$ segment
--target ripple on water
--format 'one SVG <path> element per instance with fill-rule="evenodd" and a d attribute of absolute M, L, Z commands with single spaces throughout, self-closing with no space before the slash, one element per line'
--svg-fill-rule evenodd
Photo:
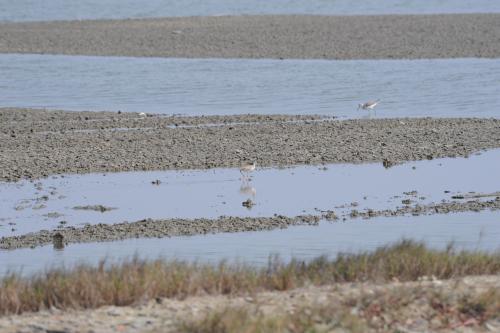
<path fill-rule="evenodd" d="M 23 249 L 10 251 L 0 250 L 0 275 L 14 271 L 27 275 L 51 267 L 70 267 L 77 263 L 86 263 L 95 265 L 104 258 L 109 262 L 116 262 L 136 255 L 140 258 L 151 259 L 163 258 L 215 263 L 223 259 L 236 260 L 256 265 L 266 265 L 270 255 L 277 255 L 285 261 L 295 258 L 307 260 L 323 255 L 333 257 L 341 252 L 354 252 L 371 250 L 406 238 L 424 242 L 431 248 L 443 249 L 452 242 L 457 249 L 495 251 L 500 249 L 500 225 L 498 212 L 484 212 L 480 214 L 472 213 L 390 218 L 378 218 L 371 220 L 358 220 L 350 222 L 322 223 L 318 226 L 299 226 L 281 230 L 154 239 L 133 239 L 114 242 L 79 244 L 71 244 L 62 250 L 54 249 L 53 245 L 32 249 Z"/>
<path fill-rule="evenodd" d="M 80 226 L 86 223 L 115 223 L 140 220 L 146 218 L 160 219 L 169 218 L 194 218 L 199 217 L 216 218 L 222 215 L 233 216 L 271 216 L 275 214 L 290 216 L 305 214 L 319 215 L 321 210 L 335 210 L 337 215 L 348 214 L 351 209 L 393 209 L 406 203 L 417 204 L 439 203 L 442 199 L 451 200 L 452 196 L 469 192 L 488 193 L 500 191 L 500 184 L 491 176 L 496 174 L 500 159 L 500 150 L 492 150 L 466 158 L 450 158 L 411 162 L 386 169 L 382 164 L 336 164 L 324 166 L 304 166 L 284 169 L 260 168 L 253 172 L 251 181 L 242 180 L 238 169 L 217 169 L 197 171 L 124 172 L 118 173 L 59 176 L 32 182 L 0 183 L 0 209 L 2 216 L 0 223 L 0 236 L 8 236 L 46 229 L 53 229 L 59 226 Z M 249 209 L 241 203 L 249 198 L 256 204 Z M 75 207 L 90 207 L 95 209 L 75 209 Z"/>
<path fill-rule="evenodd" d="M 500 98 L 497 87 L 500 80 L 500 59 L 377 60 L 360 60 L 344 61 L 322 60 L 176 59 L 34 55 L 0 55 L 0 98 L 3 106 L 45 108 L 69 110 L 116 110 L 170 114 L 199 115 L 260 113 L 264 114 L 321 114 L 346 118 L 373 117 L 498 117 Z M 357 110 L 357 104 L 372 99 L 382 99 L 374 111 Z"/>
<path fill-rule="evenodd" d="M 46 0 L 42 2 L 38 0 L 0 0 L 0 21 L 29 21 L 120 18 L 138 18 L 166 16 L 199 16 L 257 14 L 308 14 L 331 15 L 402 14 L 466 13 L 481 13 L 500 12 L 500 2 L 490 0 L 392 0 L 337 0 L 333 1 L 315 0 L 300 1 L 294 0 L 205 0 L 201 1 L 197 0 L 151 0 L 139 2 L 132 0 L 81 0 L 77 1 L 55 0 Z"/>

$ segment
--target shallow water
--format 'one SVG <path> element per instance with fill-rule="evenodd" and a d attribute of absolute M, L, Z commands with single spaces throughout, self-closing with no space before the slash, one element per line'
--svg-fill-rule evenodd
<path fill-rule="evenodd" d="M 492 0 L 353 0 L 236 0 L 152 0 L 144 1 L 122 0 L 43 0 L 0 0 L 0 21 L 28 21 L 121 18 L 138 18 L 168 16 L 199 16 L 261 14 L 309 14 L 332 15 L 381 14 L 410 14 L 457 13 L 477 13 L 500 12 L 500 2 Z"/>
<path fill-rule="evenodd" d="M 376 117 L 499 117 L 500 99 L 498 84 L 500 80 L 500 59 L 383 60 L 364 60 L 342 61 L 309 60 L 185 59 L 29 55 L 6 54 L 0 56 L 0 106 L 31 107 L 70 110 L 116 110 L 171 114 L 198 115 L 259 113 L 261 114 L 322 114 L 345 118 Z M 357 110 L 357 104 L 372 99 L 382 99 L 375 111 Z"/>
<path fill-rule="evenodd" d="M 340 252 L 356 252 L 369 250 L 398 241 L 404 238 L 423 241 L 431 248 L 443 249 L 451 242 L 459 249 L 495 251 L 500 249 L 500 212 L 483 212 L 413 217 L 379 218 L 367 221 L 357 220 L 348 222 L 322 223 L 318 226 L 299 226 L 281 230 L 155 239 L 136 239 L 113 242 L 68 245 L 64 250 L 56 250 L 49 246 L 33 249 L 23 249 L 11 251 L 0 250 L 0 275 L 14 271 L 28 275 L 52 267 L 70 267 L 76 263 L 84 263 L 95 264 L 105 258 L 110 262 L 116 262 L 136 255 L 141 258 L 152 259 L 163 258 L 215 263 L 223 259 L 244 262 L 256 265 L 266 265 L 270 255 L 277 255 L 287 262 L 291 257 L 306 260 L 322 255 L 333 257 Z"/>
<path fill-rule="evenodd" d="M 135 221 L 145 218 L 191 218 L 200 217 L 215 218 L 222 215 L 237 216 L 271 216 L 275 214 L 294 216 L 306 213 L 318 215 L 320 210 L 334 209 L 338 215 L 350 213 L 351 209 L 394 209 L 402 205 L 402 199 L 411 199 L 413 204 L 439 203 L 443 199 L 450 200 L 454 194 L 471 192 L 490 193 L 500 191 L 500 182 L 493 175 L 497 174 L 500 163 L 500 150 L 494 150 L 466 158 L 451 158 L 412 162 L 386 169 L 380 164 L 339 164 L 327 165 L 325 170 L 319 166 L 305 166 L 282 169 L 257 169 L 249 182 L 242 181 L 238 169 L 216 169 L 204 171 L 168 171 L 75 175 L 51 178 L 34 182 L 0 183 L 0 236 L 7 236 L 45 229 L 56 229 L 62 220 L 67 225 L 80 226 L 85 223 L 116 223 L 126 221 Z M 98 204 L 117 209 L 102 213 L 94 211 L 76 210 L 72 207 Z M 242 202 L 249 198 L 257 204 L 250 210 L 242 206 Z M 161 181 L 158 186 L 151 183 L 157 180 Z M 403 194 L 416 190 L 417 194 Z"/>

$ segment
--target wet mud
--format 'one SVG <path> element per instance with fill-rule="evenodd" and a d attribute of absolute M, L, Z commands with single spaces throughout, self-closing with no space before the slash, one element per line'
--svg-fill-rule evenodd
<path fill-rule="evenodd" d="M 168 117 L 153 116 L 137 119 L 130 114 L 104 113 L 89 114 L 57 111 L 34 112 L 30 110 L 0 109 L 0 181 L 14 181 L 25 178 L 34 179 L 56 174 L 156 170 L 206 169 L 220 167 L 240 167 L 244 161 L 256 161 L 258 167 L 276 167 L 311 164 L 380 162 L 389 167 L 400 162 L 447 157 L 466 157 L 477 151 L 500 147 L 500 119 L 461 118 L 445 119 L 424 118 L 337 120 L 314 121 L 310 116 L 259 116 L 177 117 L 175 121 L 190 124 L 210 123 L 212 126 L 169 126 Z M 150 128 L 140 121 L 149 122 L 156 127 Z M 91 134 L 80 129 L 85 128 L 94 130 Z M 246 124 L 235 123 L 235 119 Z"/>
<path fill-rule="evenodd" d="M 281 229 L 296 225 L 317 225 L 321 220 L 333 222 L 340 219 L 344 220 L 359 218 L 367 219 L 382 216 L 389 217 L 393 216 L 443 214 L 468 211 L 477 212 L 488 210 L 495 211 L 500 210 L 500 197 L 490 200 L 448 201 L 435 204 L 421 205 L 417 204 L 412 206 L 408 205 L 392 210 L 378 210 L 366 209 L 362 211 L 352 210 L 348 213 L 343 213 L 337 216 L 336 212 L 332 210 L 322 212 L 316 215 L 312 214 L 290 217 L 278 215 L 270 217 L 236 217 L 222 216 L 216 219 L 180 219 L 176 218 L 160 220 L 146 219 L 135 222 L 129 223 L 87 225 L 83 228 L 67 227 L 62 226 L 53 231 L 43 230 L 23 235 L 4 237 L 0 238 L 0 249 L 11 249 L 42 246 L 53 243 L 59 247 L 64 244 L 77 243 L 112 241 L 134 238 L 156 238 L 180 236 L 186 236 L 216 233 L 227 233 Z"/>

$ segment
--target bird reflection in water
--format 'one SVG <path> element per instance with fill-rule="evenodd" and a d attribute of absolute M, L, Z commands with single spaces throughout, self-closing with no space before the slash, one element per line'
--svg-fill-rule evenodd
<path fill-rule="evenodd" d="M 250 199 L 252 198 L 254 199 L 256 195 L 256 189 L 250 184 L 251 178 L 248 174 L 255 170 L 256 166 L 256 162 L 251 163 L 247 163 L 243 164 L 240 168 L 240 172 L 242 175 L 240 188 L 239 193 L 246 196 L 251 196 L 251 198 L 248 198 L 246 201 L 242 202 L 242 206 L 250 210 L 256 204 Z"/>
<path fill-rule="evenodd" d="M 240 191 L 239 189 L 240 194 L 245 195 L 252 196 L 252 198 L 255 198 L 256 194 L 256 190 L 255 188 L 251 186 L 251 184 L 247 182 L 243 182 L 240 187 Z"/>

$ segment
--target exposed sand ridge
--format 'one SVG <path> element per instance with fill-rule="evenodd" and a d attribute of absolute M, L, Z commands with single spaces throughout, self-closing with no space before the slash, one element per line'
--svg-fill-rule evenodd
<path fill-rule="evenodd" d="M 490 58 L 500 57 L 500 14 L 444 14 L 436 15 L 339 16 L 289 15 L 237 16 L 171 18 L 119 20 L 62 21 L 0 24 L 0 53 L 25 53 L 116 56 L 204 58 L 265 58 L 366 59 L 397 59 L 481 57 Z"/>

